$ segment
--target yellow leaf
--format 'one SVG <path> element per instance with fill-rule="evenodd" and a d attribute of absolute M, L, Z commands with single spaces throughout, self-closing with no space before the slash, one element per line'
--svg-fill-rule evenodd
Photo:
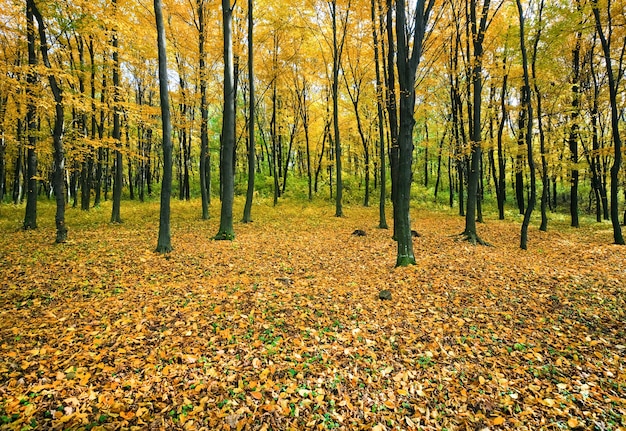
<path fill-rule="evenodd" d="M 270 372 L 268 368 L 266 368 L 260 373 L 259 378 L 262 381 L 266 380 Z"/>
<path fill-rule="evenodd" d="M 397 392 L 399 395 L 406 396 L 408 395 L 408 391 L 404 389 L 399 389 Z"/>

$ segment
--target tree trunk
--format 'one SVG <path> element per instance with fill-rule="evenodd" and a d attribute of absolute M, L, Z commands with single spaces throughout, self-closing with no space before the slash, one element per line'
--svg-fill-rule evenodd
<path fill-rule="evenodd" d="M 132 151 L 130 139 L 130 133 L 128 119 L 125 115 L 124 125 L 126 145 L 126 149 L 128 153 L 127 159 L 128 171 L 129 195 L 129 200 L 135 200 L 135 193 L 133 173 L 132 159 L 130 155 Z"/>
<path fill-rule="evenodd" d="M 157 32 L 159 84 L 163 140 L 162 146 L 163 150 L 163 178 L 161 188 L 160 213 L 158 239 L 156 252 L 163 253 L 168 253 L 172 251 L 170 226 L 170 208 L 172 177 L 172 150 L 171 127 L 168 81 L 167 63 L 166 54 L 166 41 L 161 4 L 161 0 L 154 0 L 154 7 Z"/>
<path fill-rule="evenodd" d="M 55 102 L 55 117 L 53 130 L 54 162 L 53 185 L 55 195 L 56 205 L 55 223 L 56 225 L 56 243 L 64 243 L 67 239 L 67 228 L 65 224 L 65 186 L 64 188 L 65 161 L 63 143 L 64 107 L 62 90 L 59 86 L 55 76 L 52 70 L 52 66 L 48 57 L 48 46 L 43 19 L 33 0 L 28 0 L 33 14 L 37 20 L 39 29 L 40 49 L 45 67 L 48 71 L 48 78 Z"/>
<path fill-rule="evenodd" d="M 472 70 L 471 81 L 473 92 L 473 98 L 472 102 L 473 108 L 471 134 L 471 158 L 468 176 L 468 184 L 467 209 L 465 219 L 465 229 L 463 233 L 472 244 L 486 244 L 477 236 L 476 223 L 476 204 L 478 196 L 478 188 L 482 147 L 481 124 L 481 97 L 483 85 L 482 80 L 482 67 L 483 43 L 487 26 L 490 0 L 484 0 L 480 15 L 477 14 L 476 5 L 476 0 L 470 0 L 470 15 L 473 46 Z"/>
<path fill-rule="evenodd" d="M 383 107 L 383 85 L 380 67 L 378 34 L 376 30 L 376 15 L 375 6 L 376 0 L 371 0 L 371 8 L 372 30 L 374 51 L 374 55 L 376 78 L 376 89 L 379 141 L 380 175 L 379 217 L 379 228 L 384 229 L 388 229 L 385 207 L 386 205 L 386 170 L 384 118 Z M 382 24 L 382 0 L 378 1 L 378 14 Z"/>
<path fill-rule="evenodd" d="M 232 240 L 235 236 L 233 226 L 234 177 L 233 162 L 235 112 L 233 64 L 232 31 L 232 17 L 233 11 L 230 4 L 230 0 L 222 0 L 223 31 L 224 45 L 224 71 L 223 92 L 224 102 L 222 128 L 222 158 L 220 166 L 222 183 L 222 197 L 219 230 L 214 239 L 221 240 Z"/>
<path fill-rule="evenodd" d="M 305 135 L 306 167 L 308 187 L 308 200 L 312 202 L 313 196 L 312 167 L 311 160 L 310 142 L 309 123 L 309 112 L 308 101 L 309 85 L 305 77 L 303 77 L 302 88 L 297 90 L 298 106 L 298 113 L 301 118 Z M 298 78 L 296 78 L 296 83 L 298 83 Z"/>
<path fill-rule="evenodd" d="M 122 109 L 120 105 L 120 68 L 119 53 L 118 49 L 119 45 L 117 30 L 113 30 L 112 36 L 113 56 L 113 80 L 114 96 L 113 133 L 112 137 L 115 142 L 116 147 L 115 154 L 115 175 L 113 185 L 113 197 L 111 223 L 122 223 L 120 211 L 123 182 L 123 161 L 121 149 L 121 137 L 120 110 Z M 117 0 L 112 0 L 114 10 L 117 14 Z"/>
<path fill-rule="evenodd" d="M 608 78 L 611 115 L 611 127 L 614 150 L 614 159 L 613 164 L 610 169 L 611 185 L 610 196 L 610 212 L 613 229 L 614 239 L 615 244 L 624 245 L 625 243 L 622 232 L 619 219 L 618 202 L 619 176 L 622 158 L 621 149 L 622 144 L 619 126 L 618 95 L 618 83 L 615 78 L 611 55 L 612 26 L 610 17 L 607 19 L 608 23 L 608 30 L 606 35 L 603 27 L 598 6 L 598 0 L 592 0 L 592 9 L 595 21 L 596 30 L 600 38 L 603 50 L 606 67 L 606 71 Z M 610 15 L 610 1 L 606 9 Z M 622 71 L 620 69 L 617 76 L 621 76 Z"/>
<path fill-rule="evenodd" d="M 254 124 L 255 120 L 255 92 L 254 75 L 253 30 L 254 26 L 253 15 L 253 0 L 248 0 L 248 70 L 249 92 L 249 110 L 248 133 L 248 152 L 247 156 L 248 166 L 248 176 L 246 198 L 242 222 L 247 223 L 252 222 L 251 211 L 254 192 L 255 172 L 255 150 L 256 144 Z M 310 178 L 309 180 L 309 189 L 310 187 Z"/>
<path fill-rule="evenodd" d="M 342 152 L 339 125 L 338 91 L 339 81 L 339 74 L 341 66 L 341 59 L 347 28 L 348 17 L 350 6 L 350 1 L 348 4 L 342 30 L 341 40 L 338 40 L 337 29 L 337 0 L 332 0 L 330 4 L 332 19 L 333 41 L 332 97 L 333 101 L 333 126 L 335 150 L 336 174 L 336 195 L 335 193 L 336 208 L 335 217 L 343 217 L 342 201 L 343 197 L 342 164 Z"/>
<path fill-rule="evenodd" d="M 600 89 L 595 69 L 594 62 L 590 62 L 590 69 L 593 85 L 593 96 L 591 112 L 592 150 L 590 157 L 590 165 L 592 172 L 593 179 L 592 180 L 596 198 L 596 216 L 597 222 L 601 222 L 603 218 L 608 220 L 608 211 L 607 198 L 602 176 L 602 166 L 600 158 L 599 119 L 599 106 Z M 594 44 L 592 48 L 593 52 L 597 38 L 594 38 Z"/>
<path fill-rule="evenodd" d="M 582 30 L 578 30 L 576 34 L 576 41 L 574 49 L 572 52 L 572 101 L 571 105 L 572 109 L 570 117 L 570 132 L 568 140 L 572 166 L 571 170 L 570 205 L 571 227 L 579 227 L 578 193 L 579 183 L 579 171 L 577 167 L 579 160 L 579 153 L 578 149 L 579 141 L 579 127 L 578 123 L 580 104 L 580 62 L 581 48 Z M 581 13 L 581 5 L 580 0 L 576 1 L 578 13 Z M 580 21 L 579 26 L 584 25 Z"/>
<path fill-rule="evenodd" d="M 434 197 L 436 202 L 441 181 L 441 173 L 442 159 L 443 149 L 448 130 L 447 126 L 444 130 L 444 134 L 439 142 L 437 156 L 437 172 L 435 185 L 434 190 Z"/>
<path fill-rule="evenodd" d="M 506 101 L 507 97 L 508 77 L 508 70 L 503 79 L 500 97 L 500 107 L 501 115 L 498 127 L 497 136 L 498 164 L 497 174 L 496 175 L 495 160 L 492 160 L 492 166 L 493 178 L 495 186 L 497 204 L 498 208 L 499 220 L 504 220 L 505 216 L 505 211 L 504 207 L 506 199 L 506 186 L 505 182 L 506 174 L 506 160 L 504 155 L 503 140 L 503 134 L 506 123 L 507 115 L 507 105 Z M 506 67 L 506 56 L 504 59 L 504 67 Z"/>
<path fill-rule="evenodd" d="M 81 200 L 81 210 L 86 211 L 90 210 L 91 186 L 92 180 L 93 158 L 93 147 L 87 144 L 86 152 L 81 164 L 80 178 Z M 79 56 L 80 67 L 79 78 L 79 92 L 84 98 L 86 92 L 85 85 L 84 72 L 87 68 L 85 63 L 84 52 L 84 39 L 77 35 L 76 37 Z M 81 109 L 79 116 L 80 134 L 86 141 L 88 137 L 87 120 L 87 115 L 86 110 Z"/>
<path fill-rule="evenodd" d="M 526 138 L 525 136 L 527 124 L 526 116 L 527 114 L 526 110 L 522 109 L 519 114 L 518 125 L 518 135 L 517 139 L 518 147 L 518 151 L 515 160 L 515 187 L 516 199 L 519 212 L 522 216 L 525 212 L 524 183 L 524 159 L 525 155 L 521 149 L 526 143 Z"/>
<path fill-rule="evenodd" d="M 6 194 L 6 144 L 5 135 L 4 122 L 6 111 L 6 107 L 8 99 L 8 95 L 2 95 L 0 98 L 0 204 L 4 202 L 4 198 Z"/>
<path fill-rule="evenodd" d="M 387 28 L 387 65 L 386 82 L 387 86 L 386 97 L 386 106 L 388 115 L 389 135 L 389 153 L 391 176 L 391 196 L 394 222 L 393 229 L 393 238 L 397 240 L 397 224 L 396 220 L 400 217 L 396 203 L 397 199 L 397 194 L 399 159 L 398 132 L 397 102 L 394 66 L 396 50 L 393 29 L 393 0 L 387 0 L 386 24 Z"/>
<path fill-rule="evenodd" d="M 400 123 L 398 139 L 399 158 L 396 194 L 397 217 L 394 221 L 397 245 L 397 255 L 396 266 L 406 266 L 416 263 L 413 251 L 410 217 L 410 204 L 411 176 L 413 145 L 412 139 L 414 123 L 415 89 L 416 72 L 421 59 L 423 44 L 427 23 L 434 1 L 429 1 L 427 6 L 425 0 L 417 0 L 414 12 L 415 19 L 412 40 L 407 40 L 408 33 L 404 0 L 397 0 L 396 7 L 397 68 L 400 91 Z"/>
<path fill-rule="evenodd" d="M 522 95 L 522 107 L 526 112 L 526 130 L 524 134 L 527 148 L 528 159 L 528 163 L 530 171 L 530 179 L 531 187 L 528 205 L 524 214 L 521 230 L 520 248 L 526 251 L 528 238 L 528 228 L 531 216 L 534 209 L 536 198 L 536 188 L 535 169 L 532 146 L 533 138 L 533 117 L 532 104 L 530 90 L 530 79 L 528 67 L 528 61 L 525 40 L 524 17 L 521 0 L 516 0 L 518 11 L 520 27 L 520 47 L 522 58 L 524 81 L 524 85 Z"/>
<path fill-rule="evenodd" d="M 23 128 L 23 123 L 20 117 L 18 118 L 16 128 L 16 140 L 18 144 L 16 160 L 14 165 L 12 191 L 12 200 L 14 205 L 18 205 L 21 200 L 23 189 L 22 182 L 23 172 L 23 157 L 24 153 L 23 146 L 23 138 L 22 134 Z"/>
<path fill-rule="evenodd" d="M 204 0 L 197 0 L 199 31 L 199 64 L 201 105 L 200 106 L 201 115 L 200 136 L 201 141 L 200 166 L 200 182 L 202 215 L 202 219 L 206 221 L 209 217 L 209 197 L 210 191 L 207 179 L 210 171 L 210 156 L 208 148 L 208 113 L 206 64 L 205 41 L 206 37 Z"/>
<path fill-rule="evenodd" d="M 547 226 L 548 222 L 547 211 L 549 195 L 548 194 L 550 185 L 548 175 L 548 165 L 546 156 L 545 135 L 543 124 L 542 95 L 537 81 L 536 64 L 539 43 L 542 29 L 542 21 L 544 4 L 544 0 L 541 0 L 539 7 L 538 18 L 538 31 L 533 45 L 532 66 L 532 78 L 533 78 L 537 109 L 537 124 L 539 132 L 541 160 L 542 169 L 541 176 L 542 185 L 541 208 L 541 218 L 540 231 L 547 231 Z"/>
<path fill-rule="evenodd" d="M 103 165 L 105 162 L 105 150 L 101 145 L 97 151 L 98 156 L 96 168 L 95 188 L 94 207 L 99 206 L 101 201 L 101 195 L 103 176 L 103 174 L 106 182 L 106 176 L 103 170 Z M 98 138 L 101 143 L 104 137 L 104 127 L 105 115 L 104 108 L 100 107 L 100 121 L 97 128 Z M 104 106 L 106 91 L 106 73 L 103 72 L 102 81 L 102 87 L 100 93 L 100 100 L 101 106 Z M 95 87 L 92 91 L 92 94 L 95 98 Z M 90 44 L 91 49 L 93 52 L 93 44 Z M 95 108 L 95 101 L 94 106 Z"/>
<path fill-rule="evenodd" d="M 26 120 L 28 144 L 27 155 L 27 200 L 23 228 L 26 230 L 37 228 L 37 162 L 36 145 L 37 141 L 36 136 L 37 128 L 35 99 L 34 94 L 34 87 L 37 82 L 37 77 L 35 73 L 35 69 L 37 62 L 35 47 L 35 36 L 34 21 L 33 17 L 35 5 L 33 0 L 27 0 L 26 14 L 27 18 L 27 32 L 28 54 L 29 71 L 27 75 L 27 84 L 26 93 L 28 101 Z"/>

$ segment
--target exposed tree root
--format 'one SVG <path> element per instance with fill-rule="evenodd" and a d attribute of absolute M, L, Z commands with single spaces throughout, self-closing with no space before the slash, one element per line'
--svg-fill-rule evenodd
<path fill-rule="evenodd" d="M 235 234 L 231 231 L 232 232 L 224 231 L 219 231 L 215 237 L 212 238 L 215 240 L 225 240 L 230 241 L 234 240 L 235 236 Z"/>
<path fill-rule="evenodd" d="M 493 245 L 486 241 L 485 241 L 479 237 L 476 233 L 470 232 L 463 232 L 456 236 L 457 237 L 456 241 L 467 241 L 471 243 L 469 244 L 476 245 L 480 245 L 489 247 L 493 247 Z"/>

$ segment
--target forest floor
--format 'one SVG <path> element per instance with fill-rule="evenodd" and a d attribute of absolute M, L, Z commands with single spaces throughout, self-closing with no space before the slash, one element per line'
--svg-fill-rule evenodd
<path fill-rule="evenodd" d="M 263 204 L 253 207 L 254 224 L 235 223 L 235 241 L 211 241 L 218 227 L 218 207 L 212 207 L 213 219 L 199 221 L 199 203 L 173 202 L 172 230 L 174 251 L 167 255 L 155 254 L 159 203 L 122 203 L 123 225 L 109 225 L 109 205 L 86 212 L 68 210 L 69 243 L 55 245 L 53 207 L 41 203 L 38 231 L 20 231 L 23 207 L 0 206 L 0 429 L 132 429 L 281 430 L 314 429 L 377 430 L 591 429 L 626 430 L 626 249 L 612 244 L 611 224 L 592 224 L 576 230 L 554 221 L 544 233 L 531 226 L 528 252 L 519 249 L 519 222 L 487 220 L 478 233 L 494 247 L 472 246 L 454 236 L 463 230 L 463 219 L 443 211 L 414 210 L 414 226 L 423 236 L 414 239 L 417 266 L 394 268 L 396 250 L 390 231 L 377 229 L 378 208 L 345 207 L 346 217 L 336 218 L 330 204 L 281 203 L 276 209 Z M 392 300 L 379 300 L 381 289 L 391 289 Z M 351 236 L 354 229 L 366 230 L 366 237 Z"/>

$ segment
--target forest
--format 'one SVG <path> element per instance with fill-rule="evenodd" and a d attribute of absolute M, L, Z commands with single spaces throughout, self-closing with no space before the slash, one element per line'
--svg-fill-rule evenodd
<path fill-rule="evenodd" d="M 385 202 L 392 199 L 396 222 L 405 240 L 407 215 L 410 199 L 451 205 L 467 220 L 465 232 L 473 243 L 480 239 L 473 220 L 481 221 L 484 211 L 496 211 L 500 220 L 510 211 L 526 214 L 523 225 L 527 225 L 536 206 L 545 231 L 550 212 L 569 212 L 572 227 L 580 226 L 580 214 L 594 214 L 597 222 L 611 220 L 616 244 L 624 243 L 621 231 L 624 174 L 621 164 L 622 80 L 624 69 L 624 4 L 614 1 L 532 2 L 441 0 L 404 5 L 400 15 L 394 2 L 350 0 L 306 3 L 285 7 L 262 1 L 221 5 L 203 0 L 162 2 L 167 98 L 160 98 L 154 5 L 139 1 L 7 3 L 3 5 L 0 89 L 0 202 L 18 205 L 26 201 L 23 228 L 37 227 L 36 201 L 45 196 L 87 211 L 109 199 L 113 202 L 111 221 L 121 221 L 121 201 L 159 199 L 165 165 L 173 167 L 170 195 L 185 200 L 201 196 L 201 218 L 208 219 L 210 199 L 221 199 L 227 183 L 227 195 L 248 195 L 244 219 L 250 220 L 253 196 L 272 197 L 275 205 L 280 199 L 330 199 L 341 216 L 343 201 L 381 205 L 381 227 Z M 170 102 L 171 163 L 164 163 L 162 100 Z M 56 238 L 62 242 L 66 234 L 62 224 Z M 227 157 L 232 168 L 221 169 Z M 523 228 L 521 246 L 527 247 Z M 55 217 L 63 219 L 64 207 Z"/>
<path fill-rule="evenodd" d="M 299 2 L 180 0 L 0 0 L 0 430 L 218 429 L 229 430 L 347 429 L 390 430 L 589 429 L 626 430 L 626 303 L 622 225 L 626 224 L 626 175 L 622 160 L 626 10 L 623 0 L 304 0 Z"/>

